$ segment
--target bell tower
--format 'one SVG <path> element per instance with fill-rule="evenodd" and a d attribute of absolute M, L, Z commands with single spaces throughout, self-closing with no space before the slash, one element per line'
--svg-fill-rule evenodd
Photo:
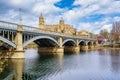
<path fill-rule="evenodd" d="M 44 29 L 44 22 L 45 24 L 44 18 L 42 14 L 42 12 L 39 18 L 39 27 L 40 29 Z"/>
<path fill-rule="evenodd" d="M 62 17 L 61 20 L 59 22 L 60 25 L 63 25 L 64 23 L 64 21 Z"/>
<path fill-rule="evenodd" d="M 65 25 L 64 27 L 64 21 L 62 17 L 59 22 L 59 31 L 63 33 L 64 33 L 64 29 Z"/>

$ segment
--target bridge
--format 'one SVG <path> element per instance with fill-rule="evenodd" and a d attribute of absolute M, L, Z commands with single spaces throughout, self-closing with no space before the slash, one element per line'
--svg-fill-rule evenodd
<path fill-rule="evenodd" d="M 56 54 L 67 52 L 72 52 L 76 53 L 80 51 L 80 50 L 84 50 L 93 49 L 97 46 L 97 40 L 95 39 L 89 38 L 85 38 L 75 35 L 68 35 L 61 33 L 57 33 L 49 30 L 49 31 L 42 29 L 34 27 L 23 25 L 21 25 L 13 23 L 2 21 L 0 21 L 0 41 L 10 46 L 9 51 L 14 51 L 14 55 L 13 53 L 9 58 L 22 58 L 26 57 L 24 55 L 24 50 L 25 46 L 26 46 L 32 42 L 35 42 L 39 47 L 38 49 L 39 53 L 44 54 L 48 53 L 53 54 L 51 53 Z"/>

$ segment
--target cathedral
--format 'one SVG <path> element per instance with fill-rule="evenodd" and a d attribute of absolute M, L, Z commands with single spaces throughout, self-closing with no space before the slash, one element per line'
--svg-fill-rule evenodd
<path fill-rule="evenodd" d="M 76 35 L 76 29 L 72 26 L 68 24 L 65 24 L 63 19 L 60 20 L 58 24 L 50 24 L 52 25 L 45 24 L 45 20 L 42 14 L 41 14 L 39 18 L 39 28 L 45 30 L 51 31 L 59 33 L 63 33 L 67 35 Z"/>

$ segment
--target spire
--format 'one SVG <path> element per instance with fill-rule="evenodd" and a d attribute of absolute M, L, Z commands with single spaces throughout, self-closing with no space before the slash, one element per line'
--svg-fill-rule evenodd
<path fill-rule="evenodd" d="M 44 25 L 44 18 L 41 12 L 39 19 L 39 21 L 40 25 Z"/>
<path fill-rule="evenodd" d="M 40 16 L 42 19 L 43 17 L 43 15 L 41 11 Z"/>
<path fill-rule="evenodd" d="M 61 19 L 59 23 L 62 24 L 64 24 L 64 21 L 62 16 Z"/>
<path fill-rule="evenodd" d="M 19 8 L 19 22 L 20 26 L 22 23 L 22 19 L 21 12 L 21 8 Z"/>
<path fill-rule="evenodd" d="M 44 22 L 45 24 L 44 18 L 41 12 L 39 19 L 39 26 L 42 30 L 44 27 Z"/>

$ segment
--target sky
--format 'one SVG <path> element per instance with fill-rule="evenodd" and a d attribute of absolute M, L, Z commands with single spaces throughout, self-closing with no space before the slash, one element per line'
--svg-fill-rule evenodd
<path fill-rule="evenodd" d="M 107 29 L 109 32 L 112 28 L 112 26 L 113 22 L 118 21 L 120 21 L 120 0 L 0 0 L 0 20 L 3 21 L 11 22 L 16 23 L 20 23 L 20 17 L 19 13 L 20 13 L 19 9 L 21 8 L 21 16 L 22 20 L 21 23 L 25 25 L 38 27 L 38 23 L 40 14 L 42 13 L 45 18 L 45 23 L 48 24 L 58 24 L 60 19 L 63 18 L 66 24 L 70 24 L 71 25 L 79 31 L 82 30 L 86 30 L 93 33 L 98 34 L 99 34 L 100 30 L 105 29 Z"/>

